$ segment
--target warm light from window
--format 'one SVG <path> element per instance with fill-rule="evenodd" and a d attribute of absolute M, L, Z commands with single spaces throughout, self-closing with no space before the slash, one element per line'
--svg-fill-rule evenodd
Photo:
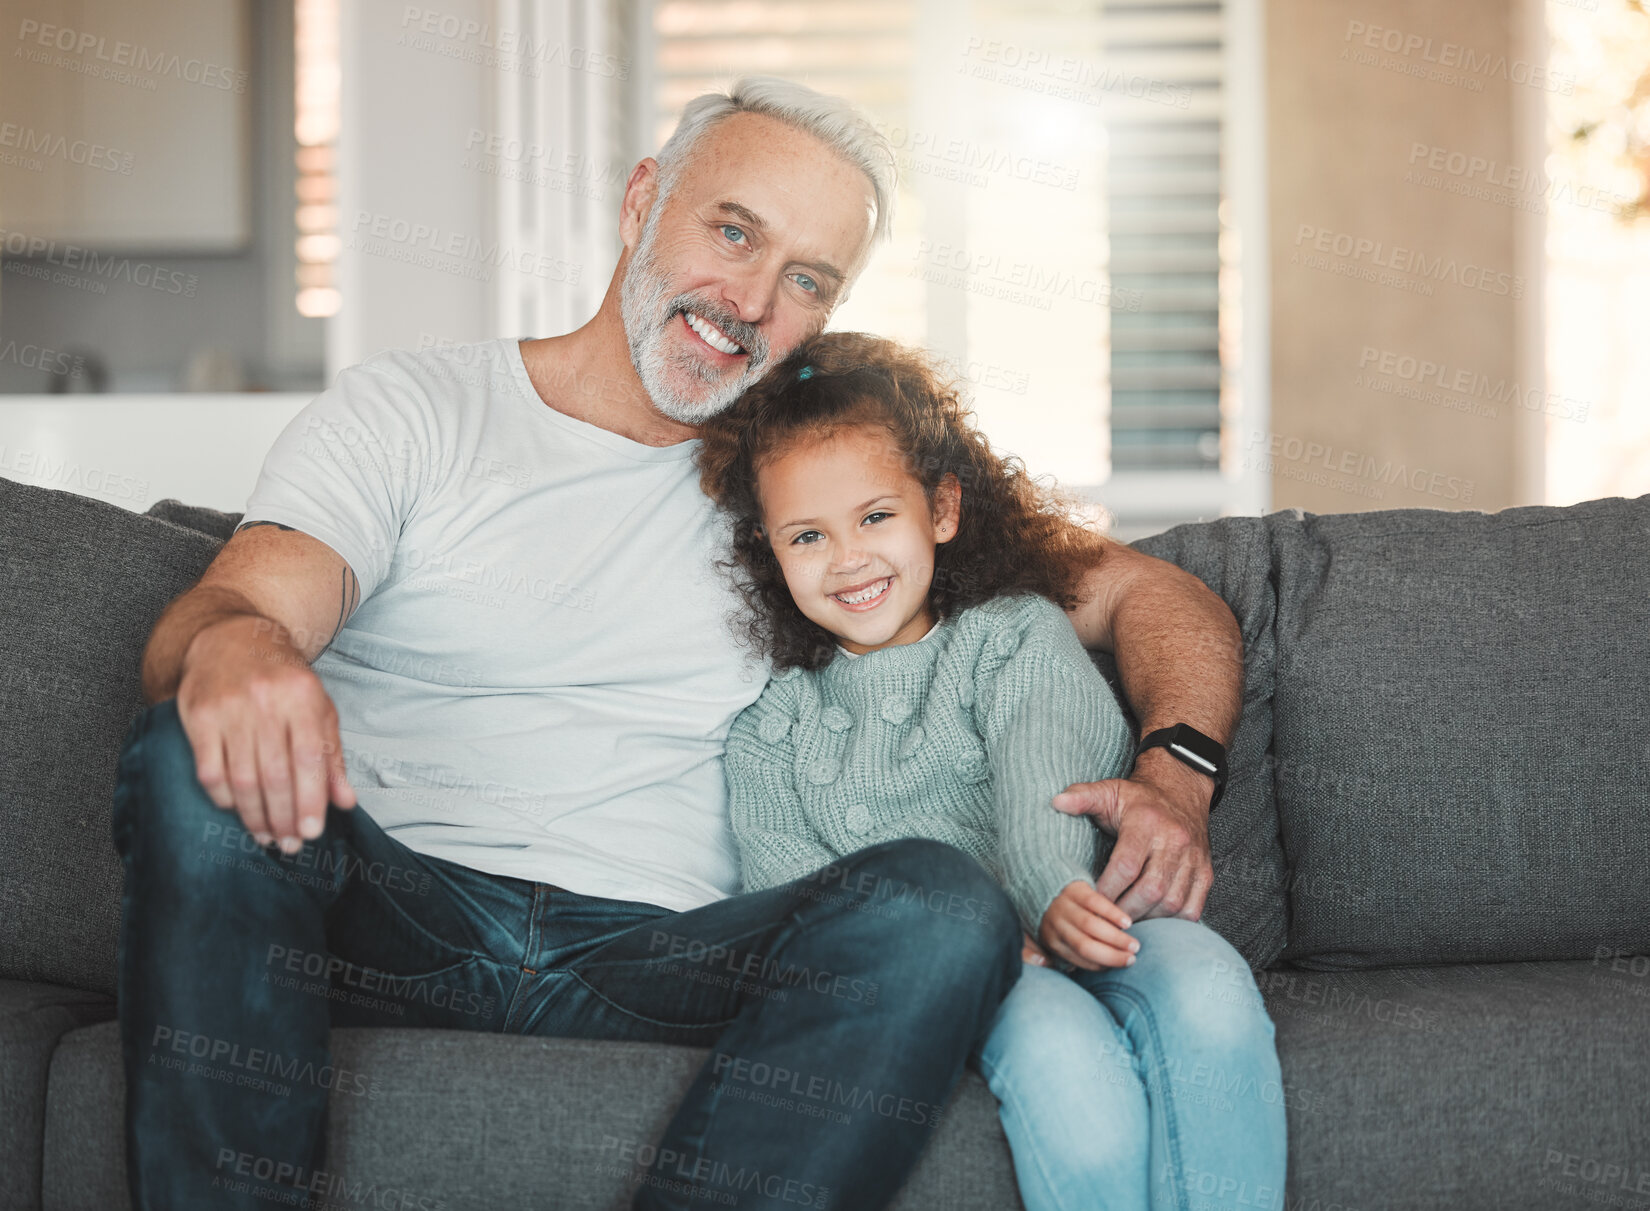
<path fill-rule="evenodd" d="M 1644 337 L 1644 316 L 1650 308 L 1650 16 L 1638 0 L 1597 0 L 1589 5 L 1549 4 L 1545 14 L 1553 41 L 1550 80 L 1574 80 L 1574 88 L 1547 93 L 1549 155 L 1542 167 L 1546 180 L 1539 198 L 1546 215 L 1546 373 L 1543 392 L 1525 391 L 1523 406 L 1542 414 L 1546 439 L 1546 504 L 1565 505 L 1612 496 L 1635 497 L 1650 491 L 1650 408 L 1646 407 L 1645 384 L 1650 381 L 1650 344 Z"/>
<path fill-rule="evenodd" d="M 340 243 L 337 231 L 336 184 L 334 174 L 340 117 L 339 17 L 337 0 L 295 0 L 295 121 L 297 181 L 295 185 L 297 238 L 296 308 L 305 317 L 327 317 L 337 314 L 341 299 L 333 278 Z"/>

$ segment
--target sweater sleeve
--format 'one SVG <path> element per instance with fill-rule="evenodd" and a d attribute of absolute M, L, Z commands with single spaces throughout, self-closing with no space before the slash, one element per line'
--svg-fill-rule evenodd
<path fill-rule="evenodd" d="M 989 755 L 1006 888 L 1026 930 L 1035 937 L 1049 905 L 1066 885 L 1079 880 L 1092 883 L 1097 838 L 1094 824 L 1085 816 L 1070 816 L 1055 809 L 1050 800 L 1071 784 L 1122 776 L 1132 755 L 1132 735 L 1118 703 L 1060 608 L 1041 596 L 1000 599 L 984 620 L 991 627 L 976 672 L 976 718 Z"/>
<path fill-rule="evenodd" d="M 825 867 L 841 855 L 827 846 L 809 820 L 794 781 L 794 696 L 787 682 L 775 678 L 756 701 L 737 716 L 729 731 L 724 761 L 729 797 L 732 832 L 739 850 L 744 892 L 758 891 L 790 881 Z"/>

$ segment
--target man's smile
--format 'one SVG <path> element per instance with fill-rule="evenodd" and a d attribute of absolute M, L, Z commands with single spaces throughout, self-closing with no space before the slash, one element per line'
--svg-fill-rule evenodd
<path fill-rule="evenodd" d="M 709 321 L 691 311 L 685 309 L 680 312 L 688 329 L 705 344 L 717 352 L 729 357 L 743 355 L 746 351 L 742 346 L 732 340 L 716 326 Z"/>

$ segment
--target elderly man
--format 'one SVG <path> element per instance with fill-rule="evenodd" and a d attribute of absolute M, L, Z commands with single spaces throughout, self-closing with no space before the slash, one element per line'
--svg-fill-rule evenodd
<path fill-rule="evenodd" d="M 624 250 L 598 314 L 566 336 L 381 355 L 347 371 L 295 419 L 270 452 L 240 527 L 201 578 L 158 621 L 142 665 L 147 700 L 123 747 L 114 832 L 127 874 L 119 968 L 130 1185 L 138 1209 L 254 1207 L 324 1182 L 325 1109 L 331 1094 L 372 1096 L 375 1077 L 330 1064 L 330 1025 L 426 1026 L 690 1044 L 715 1048 L 636 1181 L 635 1206 L 886 1205 L 908 1174 L 969 1054 L 1020 970 L 1015 913 L 982 868 L 953 848 L 919 840 L 877 845 L 787 887 L 740 896 L 719 758 L 729 724 L 765 682 L 726 624 L 733 595 L 712 567 L 725 538 L 692 470 L 695 428 L 828 319 L 887 227 L 894 174 L 886 145 L 848 105 L 779 80 L 754 80 L 692 102 L 667 146 L 630 173 L 619 218 Z M 1237 715 L 1237 629 L 1219 600 L 1179 570 L 1113 547 L 1071 620 L 1086 644 L 1117 650 L 1126 691 L 1146 730 L 1185 725 L 1223 742 Z M 1135 916 L 1198 916 L 1212 876 L 1205 829 L 1214 780 L 1160 746 L 1141 753 L 1131 780 L 1074 787 L 1065 801 L 1120 837 L 1099 888 Z M 906 1113 L 854 1113 L 846 1123 L 778 1113 L 727 1092 L 728 1082 L 762 1064 L 862 1092 Z"/>

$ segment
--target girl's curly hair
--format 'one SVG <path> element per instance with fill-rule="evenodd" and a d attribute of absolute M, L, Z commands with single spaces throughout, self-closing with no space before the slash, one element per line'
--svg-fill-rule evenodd
<path fill-rule="evenodd" d="M 734 521 L 733 560 L 725 562 L 750 610 L 743 621 L 751 642 L 778 668 L 822 669 L 835 655 L 835 638 L 796 607 L 762 526 L 756 471 L 801 441 L 818 441 L 845 427 L 870 424 L 886 428 L 904 457 L 903 469 L 921 483 L 931 507 L 944 476 L 955 476 L 961 488 L 960 531 L 950 542 L 938 545 L 929 601 L 937 619 L 1011 593 L 1038 593 L 1069 610 L 1079 599 L 1078 582 L 1101 559 L 1107 540 L 1075 518 L 1071 503 L 1032 479 L 1018 458 L 998 456 L 975 426 L 956 385 L 921 352 L 865 333 L 824 333 L 804 342 L 729 408 L 703 425 L 697 460 L 703 489 Z"/>

